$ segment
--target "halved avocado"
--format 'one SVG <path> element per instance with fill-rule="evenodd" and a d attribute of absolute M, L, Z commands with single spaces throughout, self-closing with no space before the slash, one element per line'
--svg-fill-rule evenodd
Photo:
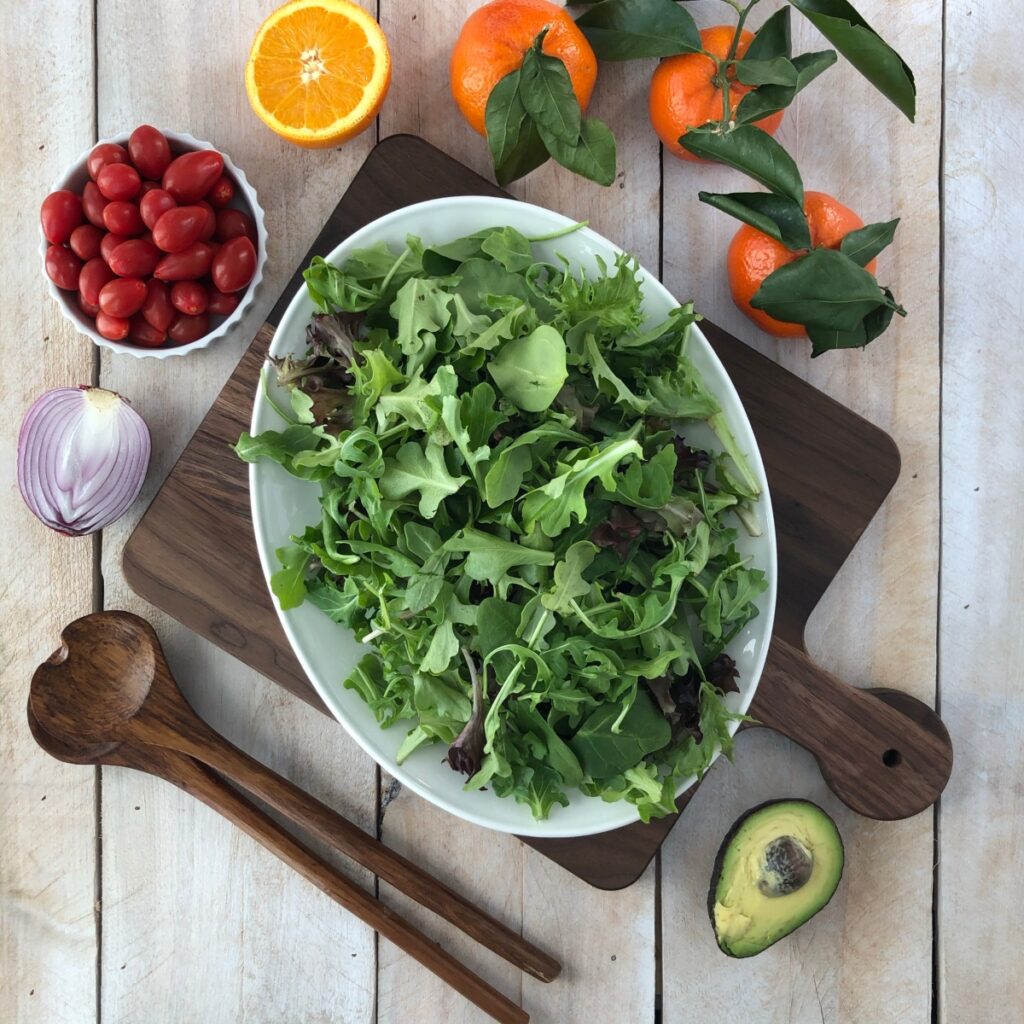
<path fill-rule="evenodd" d="M 829 902 L 841 879 L 844 863 L 844 848 L 838 829 L 829 815 L 817 805 L 805 800 L 776 800 L 757 806 L 740 817 L 725 837 L 715 862 L 708 898 L 708 908 L 719 947 L 730 957 L 748 957 L 758 954 L 809 920 Z"/>

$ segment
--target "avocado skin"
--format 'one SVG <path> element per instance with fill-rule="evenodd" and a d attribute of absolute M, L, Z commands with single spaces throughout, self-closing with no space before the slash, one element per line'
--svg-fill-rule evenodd
<path fill-rule="evenodd" d="M 753 815 L 773 806 L 799 804 L 812 809 L 832 823 L 835 829 L 843 859 L 835 885 L 827 900 L 812 914 L 803 921 L 800 926 L 825 909 L 831 901 L 839 887 L 845 867 L 845 850 L 839 830 L 831 816 L 818 805 L 809 800 L 797 798 L 780 798 L 766 801 L 747 810 L 732 825 L 723 839 L 715 860 L 708 892 L 707 905 L 710 920 L 717 944 L 722 952 L 731 958 L 740 959 L 756 956 L 793 932 L 791 931 L 759 949 L 746 954 L 736 954 L 722 945 L 715 919 L 716 892 L 720 881 L 725 858 L 734 839 L 739 831 Z"/>

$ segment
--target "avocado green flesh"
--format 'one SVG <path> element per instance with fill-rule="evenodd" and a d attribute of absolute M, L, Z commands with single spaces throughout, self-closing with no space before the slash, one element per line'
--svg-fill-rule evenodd
<path fill-rule="evenodd" d="M 747 957 L 759 953 L 803 924 L 825 906 L 834 894 L 842 874 L 844 859 L 842 840 L 832 819 L 816 805 L 805 801 L 778 801 L 755 809 L 737 823 L 723 845 L 712 889 L 713 903 L 711 909 L 717 940 L 723 951 L 734 957 Z M 812 854 L 812 864 L 808 880 L 795 891 L 782 895 L 766 895 L 758 884 L 765 876 L 765 850 L 773 841 L 784 836 L 792 836 Z"/>

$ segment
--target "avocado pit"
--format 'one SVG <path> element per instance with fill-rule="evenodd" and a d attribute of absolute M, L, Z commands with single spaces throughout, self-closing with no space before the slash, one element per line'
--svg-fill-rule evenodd
<path fill-rule="evenodd" d="M 762 873 L 756 885 L 764 895 L 773 898 L 792 894 L 804 886 L 810 879 L 813 867 L 813 855 L 799 839 L 790 835 L 784 835 L 773 839 L 766 845 L 762 860 Z"/>

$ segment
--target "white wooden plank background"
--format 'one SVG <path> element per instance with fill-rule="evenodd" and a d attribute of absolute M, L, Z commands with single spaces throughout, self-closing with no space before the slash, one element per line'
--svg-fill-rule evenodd
<path fill-rule="evenodd" d="M 1014 893 L 1024 870 L 1024 699 L 1014 681 L 1022 650 L 1020 622 L 1023 371 L 1016 350 L 1022 323 L 1018 236 L 1024 221 L 1019 83 L 994 69 L 1013 67 L 1014 41 L 998 11 L 966 0 L 857 1 L 915 68 L 921 111 L 912 127 L 842 62 L 789 110 L 780 137 L 796 156 L 808 187 L 833 192 L 869 220 L 903 216 L 897 245 L 881 259 L 881 274 L 912 314 L 870 350 L 809 361 L 803 346 L 760 337 L 731 306 L 720 262 L 733 224 L 695 201 L 695 191 L 736 182 L 731 172 L 662 158 L 643 113 L 649 65 L 603 66 L 593 109 L 616 128 L 623 176 L 606 191 L 547 167 L 513 189 L 521 196 L 583 218 L 657 268 L 680 299 L 694 295 L 713 318 L 893 433 L 904 455 L 902 479 L 811 620 L 808 642 L 821 662 L 855 683 L 904 687 L 939 703 L 958 749 L 955 775 L 938 811 L 898 824 L 860 821 L 830 797 L 808 755 L 765 733 L 742 737 L 737 767 L 716 769 L 646 876 L 624 893 L 595 892 L 512 840 L 459 824 L 389 784 L 337 726 L 134 598 L 120 577 L 119 549 L 241 353 L 246 332 L 186 360 L 154 362 L 95 355 L 51 307 L 36 266 L 36 209 L 51 180 L 94 139 L 144 121 L 187 130 L 228 150 L 258 187 L 272 236 L 268 280 L 247 328 L 257 325 L 377 137 L 411 130 L 486 174 L 486 146 L 461 121 L 447 93 L 447 54 L 463 18 L 479 0 L 380 0 L 378 12 L 396 59 L 393 87 L 377 127 L 337 152 L 300 152 L 266 132 L 248 110 L 240 72 L 254 29 L 275 0 L 138 5 L 126 0 L 64 0 L 52 4 L 0 5 L 3 250 L 0 371 L 12 408 L 3 427 L 4 624 L 0 694 L 0 1020 L 20 1022 L 476 1022 L 485 1018 L 218 818 L 167 785 L 122 771 L 69 768 L 48 760 L 30 741 L 22 712 L 31 668 L 55 646 L 61 624 L 94 607 L 129 607 L 152 616 L 183 686 L 204 716 L 238 743 L 447 878 L 565 959 L 566 977 L 547 987 L 521 978 L 494 957 L 436 928 L 434 932 L 543 1022 L 609 1024 L 663 1021 L 849 1022 L 1010 1021 L 1024 1016 L 1024 984 L 1016 967 Z M 14 443 L 22 410 L 44 388 L 87 381 L 93 377 L 133 399 L 154 430 L 154 463 L 139 507 L 97 541 L 67 542 L 37 527 L 15 494 Z M 728 961 L 715 950 L 703 906 L 711 859 L 722 833 L 742 809 L 778 794 L 817 798 L 836 815 L 847 843 L 848 871 L 833 905 L 791 939 L 751 962 Z M 703 0 L 689 6 L 703 26 L 724 20 L 722 5 Z M 797 16 L 796 43 L 816 48 L 821 42 Z"/>

